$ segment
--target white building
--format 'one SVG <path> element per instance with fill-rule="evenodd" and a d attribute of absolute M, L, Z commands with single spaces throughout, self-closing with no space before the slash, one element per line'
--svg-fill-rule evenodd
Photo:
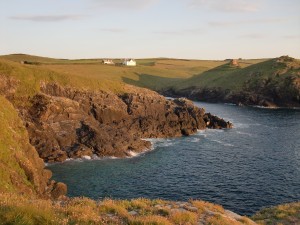
<path fill-rule="evenodd" d="M 102 62 L 104 64 L 110 65 L 114 64 L 113 60 L 109 59 L 103 59 Z"/>
<path fill-rule="evenodd" d="M 123 63 L 124 65 L 129 66 L 136 66 L 136 61 L 133 59 L 125 59 Z"/>

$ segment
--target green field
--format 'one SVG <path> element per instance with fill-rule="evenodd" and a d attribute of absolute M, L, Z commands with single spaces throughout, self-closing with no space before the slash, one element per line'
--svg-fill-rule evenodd
<path fill-rule="evenodd" d="M 73 79 L 84 80 L 88 79 L 93 80 L 93 87 L 95 82 L 99 84 L 101 88 L 118 89 L 120 84 L 125 83 L 148 88 L 155 90 L 160 90 L 175 86 L 176 87 L 185 87 L 191 85 L 195 85 L 195 82 L 200 83 L 197 85 L 207 85 L 212 86 L 217 82 L 224 84 L 222 77 L 226 79 L 228 75 L 233 73 L 237 74 L 242 69 L 258 63 L 266 61 L 266 59 L 240 60 L 240 68 L 232 68 L 228 66 L 229 61 L 207 60 L 194 60 L 172 59 L 165 58 L 147 59 L 137 59 L 137 67 L 130 67 L 110 65 L 105 65 L 101 64 L 101 59 L 81 59 L 77 60 L 57 59 L 18 54 L 14 55 L 0 56 L 1 59 L 15 62 L 14 66 L 25 68 L 29 70 L 49 71 L 54 72 L 72 80 Z M 21 65 L 20 61 L 26 61 L 33 64 Z M 117 64 L 121 59 L 113 59 Z M 90 83 L 85 81 L 82 83 Z"/>

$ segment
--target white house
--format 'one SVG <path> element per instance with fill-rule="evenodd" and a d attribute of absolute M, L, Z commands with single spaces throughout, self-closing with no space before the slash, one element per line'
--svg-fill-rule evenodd
<path fill-rule="evenodd" d="M 124 65 L 129 66 L 136 66 L 136 61 L 133 59 L 125 59 L 123 63 Z"/>
<path fill-rule="evenodd" d="M 102 62 L 104 64 L 110 65 L 114 64 L 113 60 L 109 59 L 103 59 Z"/>

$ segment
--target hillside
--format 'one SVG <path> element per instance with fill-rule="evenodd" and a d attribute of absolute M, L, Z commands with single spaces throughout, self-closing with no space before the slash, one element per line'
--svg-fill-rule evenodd
<path fill-rule="evenodd" d="M 78 78 L 82 77 L 96 80 L 100 82 L 111 83 L 126 83 L 141 87 L 146 87 L 158 91 L 174 86 L 176 82 L 182 83 L 181 82 L 186 79 L 224 65 L 228 63 L 228 61 L 208 60 L 195 60 L 173 59 L 164 58 L 142 59 L 137 59 L 137 67 L 129 67 L 109 65 L 105 65 L 101 64 L 101 59 L 72 60 L 56 59 L 20 54 L 16 54 L 14 55 L 0 56 L 0 59 L 16 62 L 15 67 L 22 61 L 27 61 L 33 64 L 26 64 L 26 68 L 41 68 L 68 76 L 74 76 Z M 240 66 L 244 68 L 259 62 L 265 61 L 265 59 L 258 59 L 256 60 L 242 60 Z M 113 59 L 117 63 L 122 61 L 119 59 Z"/>
<path fill-rule="evenodd" d="M 64 76 L 64 83 L 72 82 L 72 85 L 91 87 L 100 87 L 104 90 L 108 90 L 121 93 L 123 84 L 130 84 L 136 86 L 148 88 L 170 96 L 184 96 L 189 98 L 203 101 L 220 102 L 225 102 L 243 105 L 257 105 L 271 107 L 299 107 L 299 78 L 300 74 L 299 69 L 300 61 L 287 56 L 283 56 L 275 59 L 254 59 L 250 60 L 242 59 L 237 60 L 237 65 L 231 65 L 231 60 L 191 60 L 162 58 L 144 59 L 137 59 L 137 67 L 128 67 L 117 65 L 102 65 L 100 59 L 81 59 L 77 60 L 55 59 L 20 54 L 0 56 L 7 63 L 15 62 L 14 66 L 19 67 L 21 61 L 26 61 L 30 64 L 25 65 L 26 69 L 45 71 L 52 74 L 52 78 L 56 74 L 61 74 L 60 79 Z M 114 59 L 114 62 L 119 63 L 122 59 Z"/>
<path fill-rule="evenodd" d="M 173 87 L 164 92 L 167 94 L 172 94 L 189 97 L 188 98 L 206 101 L 219 102 L 226 102 L 238 104 L 253 105 L 258 105 L 270 107 L 275 107 L 279 106 L 288 107 L 300 107 L 300 61 L 287 56 L 283 56 L 281 57 L 254 64 L 247 67 L 229 65 L 230 63 L 214 68 L 201 74 L 197 75 L 178 83 L 174 84 Z"/>

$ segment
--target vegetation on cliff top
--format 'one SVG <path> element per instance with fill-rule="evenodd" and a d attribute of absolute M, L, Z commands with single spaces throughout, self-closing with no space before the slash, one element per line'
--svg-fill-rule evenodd
<path fill-rule="evenodd" d="M 297 202 L 293 203 L 289 203 L 269 208 L 266 208 L 256 213 L 256 214 L 251 218 L 261 224 L 266 225 L 282 224 L 287 225 L 293 225 L 300 224 L 300 202 Z"/>
<path fill-rule="evenodd" d="M 197 96 L 204 100 L 225 101 L 231 102 L 242 101 L 246 104 L 265 104 L 287 106 L 295 106 L 299 105 L 300 75 L 300 61 L 287 56 L 271 59 L 238 60 L 233 63 L 229 60 L 190 60 L 159 58 L 155 59 L 143 59 L 137 60 L 139 66 L 133 67 L 106 65 L 102 65 L 100 59 L 75 60 L 55 59 L 17 54 L 16 55 L 0 56 L 0 70 L 1 74 L 12 75 L 22 78 L 30 74 L 31 78 L 26 80 L 27 83 L 37 81 L 33 86 L 35 87 L 39 80 L 54 81 L 66 85 L 90 89 L 100 89 L 109 91 L 120 92 L 124 91 L 124 84 L 131 84 L 136 86 L 149 88 L 156 91 L 164 91 L 169 90 L 175 94 L 186 96 L 193 98 Z M 210 96 L 214 93 L 205 93 L 206 90 L 212 90 L 217 92 L 214 96 Z M 31 64 L 20 65 L 20 61 L 26 61 Z M 118 58 L 116 62 L 121 61 Z M 29 87 L 27 91 L 30 92 Z"/>
<path fill-rule="evenodd" d="M 86 198 L 74 198 L 66 200 L 62 202 L 55 202 L 50 200 L 34 199 L 30 199 L 20 196 L 9 194 L 0 194 L 0 224 L 32 224 L 30 225 L 51 224 L 118 224 L 141 225 L 170 225 L 174 224 L 181 225 L 194 225 L 199 224 L 200 220 L 203 224 L 218 224 L 227 225 L 256 224 L 248 218 L 236 215 L 224 210 L 221 206 L 202 201 L 176 202 L 166 201 L 158 199 L 156 200 L 142 199 L 144 198 L 129 200 L 117 200 L 105 199 L 101 201 L 96 201 Z"/>
<path fill-rule="evenodd" d="M 147 59 L 141 59 L 137 60 L 138 66 L 132 67 L 106 65 L 102 65 L 100 59 L 75 60 L 55 59 L 19 54 L 2 56 L 0 58 L 6 61 L 13 61 L 17 63 L 13 66 L 20 66 L 20 61 L 27 61 L 32 63 L 32 65 L 28 64 L 21 66 L 28 68 L 43 69 L 47 71 L 53 71 L 65 77 L 74 78 L 78 80 L 87 78 L 93 80 L 92 84 L 87 84 L 93 86 L 95 82 L 103 88 L 110 84 L 109 88 L 113 88 L 112 81 L 115 85 L 121 83 L 125 83 L 148 88 L 155 90 L 160 90 L 174 86 L 177 84 L 181 84 L 185 79 L 192 78 L 200 74 L 210 73 L 210 71 L 223 73 L 223 66 L 228 64 L 228 61 L 216 60 L 194 60 L 172 59 L 165 58 Z M 240 68 L 245 68 L 254 64 L 265 61 L 267 59 L 257 59 L 253 60 L 240 60 Z M 74 80 L 72 84 L 77 84 Z"/>

